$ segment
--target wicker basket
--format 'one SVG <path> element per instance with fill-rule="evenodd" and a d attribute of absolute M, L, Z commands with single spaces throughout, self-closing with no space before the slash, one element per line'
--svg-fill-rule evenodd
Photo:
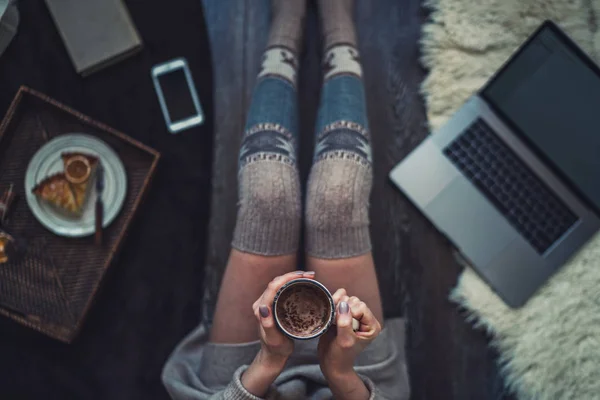
<path fill-rule="evenodd" d="M 122 244 L 131 221 L 151 181 L 160 156 L 156 151 L 111 128 L 51 99 L 44 95 L 26 87 L 21 87 L 11 105 L 0 127 L 0 188 L 8 187 L 12 182 L 19 198 L 11 212 L 6 228 L 26 244 L 26 254 L 17 261 L 0 265 L 0 314 L 4 315 L 54 338 L 68 343 L 72 341 L 80 327 L 111 261 Z M 33 155 L 47 140 L 59 135 L 74 132 L 80 132 L 98 137 L 114 149 L 124 163 L 128 178 L 128 192 L 121 212 L 104 233 L 104 243 L 101 247 L 94 244 L 93 237 L 77 238 L 67 238 L 58 236 L 45 229 L 35 218 L 29 209 L 26 200 L 24 183 L 27 166 Z"/>

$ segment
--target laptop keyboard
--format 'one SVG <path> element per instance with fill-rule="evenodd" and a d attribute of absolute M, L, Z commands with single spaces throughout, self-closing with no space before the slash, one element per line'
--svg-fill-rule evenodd
<path fill-rule="evenodd" d="M 508 220 L 511 224 L 541 255 L 576 222 L 577 218 L 518 157 L 493 131 L 487 123 L 479 118 L 459 136 L 444 149 L 444 153 L 452 162 L 496 207 Z"/>

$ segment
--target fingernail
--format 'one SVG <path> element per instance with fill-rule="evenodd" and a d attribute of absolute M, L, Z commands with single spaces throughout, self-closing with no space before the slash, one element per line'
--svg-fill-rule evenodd
<path fill-rule="evenodd" d="M 345 302 L 341 302 L 339 306 L 339 310 L 341 314 L 347 314 L 349 312 L 349 308 L 348 303 L 344 301 Z"/>
<path fill-rule="evenodd" d="M 267 306 L 261 305 L 259 308 L 259 312 L 262 318 L 267 318 L 269 315 L 269 310 Z"/>
<path fill-rule="evenodd" d="M 303 273 L 306 275 L 311 276 L 315 276 L 316 272 L 314 271 L 307 271 Z"/>
<path fill-rule="evenodd" d="M 298 275 L 302 275 L 306 272 L 302 271 L 296 271 L 295 274 Z"/>

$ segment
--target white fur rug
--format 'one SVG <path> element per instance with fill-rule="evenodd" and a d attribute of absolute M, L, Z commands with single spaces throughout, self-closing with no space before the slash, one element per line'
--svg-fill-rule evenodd
<path fill-rule="evenodd" d="M 498 349 L 507 388 L 522 399 L 600 399 L 600 235 L 597 235 L 556 275 L 520 310 L 509 309 L 467 266 L 450 298 L 466 308 L 474 325 L 486 329 L 494 338 L 492 344 Z M 422 42 L 422 62 L 430 72 L 422 87 L 427 106 L 429 123 L 432 129 L 439 127 L 469 96 L 479 89 L 496 70 L 544 19 L 553 19 L 597 61 L 600 61 L 600 0 L 426 0 L 426 6 L 432 10 L 431 20 L 424 26 Z"/>

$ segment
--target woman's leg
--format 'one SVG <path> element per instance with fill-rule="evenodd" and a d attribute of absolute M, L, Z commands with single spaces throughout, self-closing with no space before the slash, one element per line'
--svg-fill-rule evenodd
<path fill-rule="evenodd" d="M 221 285 L 210 340 L 217 343 L 242 343 L 258 339 L 257 323 L 253 314 L 252 305 L 273 278 L 295 269 L 301 218 L 300 189 L 296 160 L 297 138 L 297 109 L 296 86 L 297 58 L 305 12 L 305 0 L 273 0 L 272 9 L 273 14 L 268 46 L 264 54 L 261 67 L 248 114 L 245 130 L 239 156 L 239 207 L 231 252 Z"/>
<path fill-rule="evenodd" d="M 317 134 L 313 164 L 309 178 L 306 211 L 306 235 L 308 268 L 317 272 L 315 277 L 333 291 L 344 287 L 350 296 L 354 295 L 366 302 L 378 319 L 382 321 L 382 305 L 371 250 L 368 209 L 372 180 L 372 159 L 361 67 L 353 21 L 353 0 L 319 0 L 319 4 L 324 40 L 324 80 L 317 123 Z"/>

